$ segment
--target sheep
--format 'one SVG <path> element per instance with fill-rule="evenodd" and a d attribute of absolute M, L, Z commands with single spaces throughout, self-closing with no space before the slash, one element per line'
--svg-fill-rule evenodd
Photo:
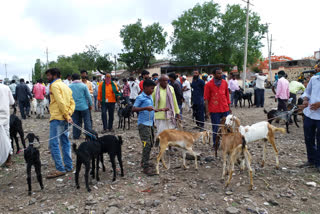
<path fill-rule="evenodd" d="M 185 160 L 187 151 L 188 152 L 195 157 L 195 168 L 198 169 L 197 160 L 197 155 L 192 149 L 194 142 L 200 139 L 201 139 L 204 145 L 206 141 L 210 142 L 210 133 L 207 131 L 205 131 L 197 133 L 193 133 L 177 130 L 172 129 L 168 129 L 163 131 L 157 136 L 155 146 L 158 147 L 160 143 L 160 151 L 157 157 L 157 160 L 156 173 L 159 174 L 159 166 L 160 158 L 164 166 L 167 170 L 168 168 L 162 158 L 162 157 L 164 153 L 169 146 L 174 146 L 183 149 L 182 156 L 183 154 L 183 166 L 186 170 L 187 168 Z"/>
<path fill-rule="evenodd" d="M 261 167 L 264 167 L 265 162 L 266 150 L 266 142 L 268 141 L 272 146 L 275 153 L 276 159 L 276 167 L 278 170 L 279 166 L 278 151 L 275 142 L 275 132 L 280 132 L 284 134 L 287 131 L 283 128 L 278 128 L 265 121 L 259 122 L 254 124 L 250 126 L 244 126 L 240 125 L 240 120 L 236 117 L 232 115 L 228 115 L 226 118 L 225 124 L 231 132 L 239 132 L 244 136 L 247 143 L 255 142 L 259 140 L 264 140 L 263 157 L 262 164 L 261 162 Z"/>

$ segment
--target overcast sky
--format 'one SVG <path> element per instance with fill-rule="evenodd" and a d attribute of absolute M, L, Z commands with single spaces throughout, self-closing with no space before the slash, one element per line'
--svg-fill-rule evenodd
<path fill-rule="evenodd" d="M 74 53 L 83 51 L 86 45 L 96 45 L 102 52 L 117 54 L 121 52 L 122 45 L 119 33 L 122 26 L 127 24 L 134 23 L 141 17 L 144 26 L 158 21 L 171 36 L 173 29 L 171 25 L 172 20 L 176 19 L 184 11 L 192 7 L 196 4 L 206 2 L 202 0 L 163 0 L 159 1 L 151 0 L 56 0 L 52 1 L 46 0 L 11 0 L 2 2 L 0 9 L 0 79 L 5 77 L 4 63 L 6 63 L 9 78 L 14 74 L 28 79 L 35 61 L 38 57 L 44 62 L 46 61 L 45 50 L 47 46 L 49 50 L 49 61 L 56 60 L 57 55 L 70 55 Z M 320 46 L 318 20 L 320 4 L 320 0 L 252 0 L 253 5 L 251 9 L 260 15 L 264 23 L 271 23 L 269 32 L 273 34 L 273 53 L 277 55 L 286 55 L 298 59 L 312 55 Z M 224 11 L 226 4 L 236 4 L 247 5 L 241 0 L 216 0 Z M 263 56 L 267 56 L 267 46 L 262 49 Z M 168 56 L 167 51 L 161 57 Z"/>

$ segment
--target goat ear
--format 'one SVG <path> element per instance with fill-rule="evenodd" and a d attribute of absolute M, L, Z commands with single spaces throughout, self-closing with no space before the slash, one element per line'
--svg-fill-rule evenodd
<path fill-rule="evenodd" d="M 220 121 L 220 124 L 225 124 L 226 118 L 227 117 L 222 117 Z"/>
<path fill-rule="evenodd" d="M 37 136 L 35 136 L 35 139 L 40 143 L 39 137 Z"/>
<path fill-rule="evenodd" d="M 240 121 L 237 117 L 235 120 L 236 125 L 239 127 L 240 127 Z"/>

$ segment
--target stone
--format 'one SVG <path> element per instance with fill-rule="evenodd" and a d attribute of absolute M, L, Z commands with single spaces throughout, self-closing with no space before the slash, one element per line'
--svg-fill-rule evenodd
<path fill-rule="evenodd" d="M 93 200 L 93 196 L 91 195 L 89 195 L 87 199 L 89 201 Z"/>
<path fill-rule="evenodd" d="M 316 187 L 318 185 L 314 182 L 307 182 L 306 185 L 312 187 Z"/>
<path fill-rule="evenodd" d="M 268 203 L 273 206 L 279 206 L 279 203 L 276 201 L 271 199 L 267 201 L 269 202 Z"/>
<path fill-rule="evenodd" d="M 142 205 L 146 204 L 145 203 L 144 199 L 139 199 L 138 202 L 138 204 Z"/>
<path fill-rule="evenodd" d="M 214 156 L 207 156 L 209 157 L 205 157 L 204 161 L 209 162 L 215 161 L 214 160 Z"/>
<path fill-rule="evenodd" d="M 124 196 L 119 196 L 119 200 L 124 200 Z"/>
<path fill-rule="evenodd" d="M 230 191 L 228 191 L 224 194 L 228 195 L 232 195 L 234 193 Z"/>
<path fill-rule="evenodd" d="M 36 199 L 35 198 L 31 198 L 29 202 L 29 205 L 35 204 L 36 203 Z"/>
<path fill-rule="evenodd" d="M 307 201 L 309 199 L 306 197 L 302 197 L 301 200 L 303 201 Z"/>
<path fill-rule="evenodd" d="M 67 209 L 70 210 L 74 210 L 75 208 L 75 206 L 71 205 L 72 206 L 68 206 Z"/>
<path fill-rule="evenodd" d="M 108 206 L 111 207 L 115 207 L 119 208 L 119 205 L 117 201 L 111 201 Z"/>
<path fill-rule="evenodd" d="M 234 207 L 229 207 L 226 209 L 226 213 L 229 214 L 236 214 L 240 213 L 239 209 L 238 209 Z"/>
<path fill-rule="evenodd" d="M 115 214 L 120 213 L 118 208 L 113 206 L 114 207 L 110 207 L 106 213 L 107 214 Z"/>
<path fill-rule="evenodd" d="M 171 196 L 169 199 L 169 200 L 174 201 L 178 198 L 174 196 Z"/>
<path fill-rule="evenodd" d="M 154 200 L 153 205 L 154 207 L 158 207 L 156 206 L 160 205 L 161 201 L 160 203 L 160 200 Z"/>

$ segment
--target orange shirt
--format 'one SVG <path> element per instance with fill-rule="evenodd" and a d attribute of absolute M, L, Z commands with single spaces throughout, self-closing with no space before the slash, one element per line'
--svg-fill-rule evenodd
<path fill-rule="evenodd" d="M 115 103 L 116 101 L 115 95 L 112 89 L 112 85 L 111 83 L 109 84 L 105 84 L 105 102 L 108 103 Z M 98 101 L 102 101 L 102 89 L 103 83 L 102 81 L 99 85 L 98 90 L 98 98 L 97 96 Z M 118 89 L 118 88 L 116 84 L 115 84 L 117 91 Z"/>

